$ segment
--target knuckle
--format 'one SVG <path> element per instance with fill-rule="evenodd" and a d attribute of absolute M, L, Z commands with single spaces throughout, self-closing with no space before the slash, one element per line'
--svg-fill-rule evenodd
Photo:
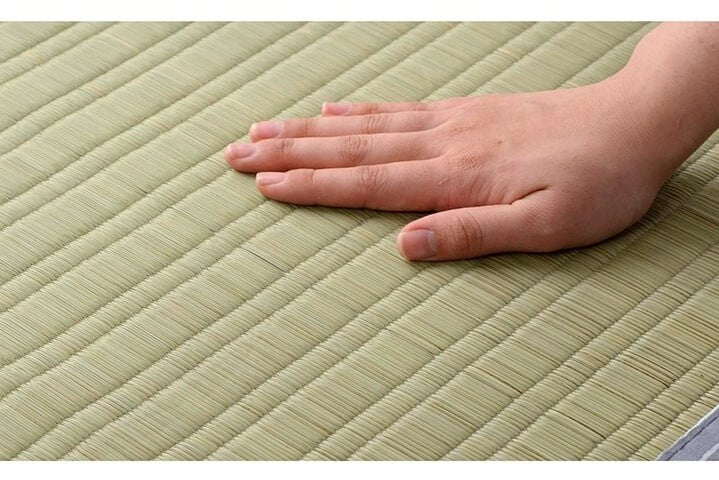
<path fill-rule="evenodd" d="M 405 130 L 410 131 L 422 131 L 432 129 L 439 126 L 444 122 L 441 116 L 434 113 L 414 113 L 403 115 L 400 120 L 401 123 Z"/>
<path fill-rule="evenodd" d="M 466 214 L 453 217 L 450 223 L 450 232 L 453 237 L 454 243 L 459 252 L 465 254 L 469 254 L 475 252 L 482 252 L 484 244 L 484 237 L 482 228 L 479 222 L 473 215 Z"/>
<path fill-rule="evenodd" d="M 293 150 L 294 144 L 294 138 L 282 138 L 273 142 L 276 150 L 277 154 L 282 157 L 291 155 Z"/>
<path fill-rule="evenodd" d="M 467 122 L 448 122 L 444 128 L 446 133 L 451 136 L 456 136 L 464 134 L 473 130 L 477 127 Z"/>
<path fill-rule="evenodd" d="M 299 132 L 300 132 L 302 128 L 301 124 L 302 120 L 300 119 L 286 119 L 279 122 L 281 127 L 282 137 L 287 136 L 295 136 Z"/>
<path fill-rule="evenodd" d="M 387 117 L 383 115 L 377 114 L 372 115 L 368 115 L 361 117 L 360 124 L 360 132 L 363 134 L 369 134 L 376 133 L 384 131 L 387 124 Z"/>
<path fill-rule="evenodd" d="M 361 168 L 359 181 L 362 189 L 367 192 L 375 192 L 382 189 L 385 183 L 385 178 L 383 170 L 378 165 L 369 165 Z"/>
<path fill-rule="evenodd" d="M 307 178 L 307 183 L 314 186 L 318 185 L 319 181 L 318 175 L 318 170 L 316 169 L 304 169 L 303 173 L 304 173 Z"/>
<path fill-rule="evenodd" d="M 469 148 L 462 148 L 453 155 L 452 162 L 452 167 L 466 173 L 470 173 L 476 168 L 479 162 L 478 159 L 481 154 L 477 149 Z"/>
<path fill-rule="evenodd" d="M 321 179 L 318 173 L 318 170 L 314 169 L 305 170 L 306 185 L 315 192 L 321 191 Z"/>
<path fill-rule="evenodd" d="M 293 131 L 296 131 L 298 136 L 305 136 L 303 137 L 313 136 L 317 133 L 318 127 L 318 119 L 313 117 L 304 119 L 296 120 Z"/>
<path fill-rule="evenodd" d="M 364 103 L 366 104 L 362 104 L 361 113 L 364 114 L 375 114 L 380 112 L 380 108 L 379 104 L 375 103 Z"/>
<path fill-rule="evenodd" d="M 487 187 L 487 180 L 482 171 L 482 166 L 477 163 L 476 159 L 468 153 L 466 156 L 459 152 L 457 154 L 436 159 L 440 168 L 436 174 L 440 180 L 438 187 L 444 194 L 445 203 L 441 209 L 447 209 L 473 205 L 484 200 Z"/>
<path fill-rule="evenodd" d="M 370 137 L 365 135 L 349 135 L 342 138 L 338 144 L 338 153 L 339 157 L 343 163 L 352 166 L 361 164 L 366 157 L 370 149 L 371 143 Z"/>
<path fill-rule="evenodd" d="M 436 180 L 437 192 L 437 198 L 434 210 L 439 211 L 455 208 L 458 204 L 456 197 L 462 197 L 464 192 L 459 183 L 458 178 L 460 178 L 452 160 L 448 158 L 440 158 L 436 159 L 438 166 L 434 173 Z"/>

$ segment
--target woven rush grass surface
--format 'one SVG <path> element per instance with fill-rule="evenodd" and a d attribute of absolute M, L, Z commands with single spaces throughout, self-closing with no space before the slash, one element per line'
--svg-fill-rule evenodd
<path fill-rule="evenodd" d="M 229 23 L 100 23 L 56 24 L 1 23 L 0 44 L 0 459 L 654 459 L 719 402 L 719 150 L 716 133 L 668 181 L 647 217 L 622 235 L 594 247 L 545 255 L 503 255 L 438 265 L 402 261 L 393 244 L 399 228 L 415 216 L 358 210 L 296 207 L 262 199 L 251 176 L 227 170 L 221 150 L 258 120 L 317 115 L 321 102 L 345 99 L 361 101 L 430 100 L 463 95 L 571 87 L 596 81 L 618 70 L 653 24 L 625 23 Z"/>

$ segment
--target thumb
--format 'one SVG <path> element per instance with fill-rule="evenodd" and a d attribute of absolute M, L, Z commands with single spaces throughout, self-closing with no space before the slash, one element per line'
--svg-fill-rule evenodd
<path fill-rule="evenodd" d="M 397 245 L 403 256 L 410 260 L 442 260 L 465 259 L 495 253 L 511 251 L 546 251 L 539 235 L 532 235 L 532 225 L 537 225 L 537 218 L 529 200 L 525 198 L 510 205 L 495 205 L 455 209 L 432 214 L 408 224 L 400 233 L 397 239 Z"/>

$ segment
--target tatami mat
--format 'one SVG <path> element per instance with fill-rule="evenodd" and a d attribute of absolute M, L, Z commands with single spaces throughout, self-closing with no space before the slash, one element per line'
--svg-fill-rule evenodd
<path fill-rule="evenodd" d="M 258 120 L 316 115 L 323 100 L 390 101 L 569 87 L 596 81 L 619 69 L 651 24 L 621 23 L 229 23 L 99 23 L 59 24 L 1 23 L 0 28 L 0 438 L 0 458 L 37 459 L 653 459 L 719 402 L 719 153 L 716 133 L 667 183 L 649 214 L 625 234 L 590 248 L 545 255 L 500 255 L 469 261 L 430 264 L 405 262 L 395 250 L 395 234 L 413 215 L 358 210 L 296 207 L 263 199 L 250 176 L 227 169 L 221 150 Z"/>

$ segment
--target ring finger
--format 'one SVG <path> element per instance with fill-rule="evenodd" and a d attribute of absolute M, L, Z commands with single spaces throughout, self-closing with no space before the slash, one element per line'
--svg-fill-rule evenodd
<path fill-rule="evenodd" d="M 447 112 L 431 112 L 411 111 L 413 112 L 386 113 L 351 116 L 339 116 L 300 118 L 277 121 L 266 121 L 253 124 L 249 131 L 250 140 L 254 142 L 265 139 L 275 138 L 326 137 L 359 134 L 410 132 L 428 130 L 438 126 L 445 122 L 447 118 Z"/>

